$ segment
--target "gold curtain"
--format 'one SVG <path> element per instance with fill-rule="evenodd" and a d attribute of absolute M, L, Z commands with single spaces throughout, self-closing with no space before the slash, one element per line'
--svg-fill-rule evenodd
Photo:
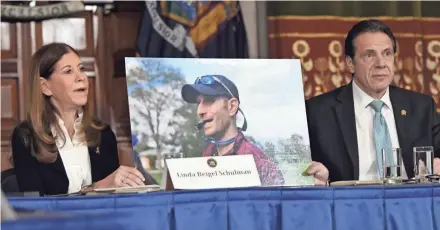
<path fill-rule="evenodd" d="M 426 12 L 421 9 L 421 4 L 410 2 L 403 7 L 396 2 L 385 2 L 383 7 L 370 5 L 361 12 L 352 8 L 366 3 L 354 2 L 347 4 L 340 2 L 332 2 L 335 4 L 320 5 L 334 11 L 338 15 L 298 15 L 305 11 L 311 12 L 318 11 L 325 11 L 326 9 L 315 9 L 310 11 L 304 4 L 313 4 L 304 2 L 289 3 L 291 8 L 293 3 L 303 8 L 295 8 L 297 15 L 277 15 L 277 9 L 284 14 L 288 14 L 285 3 L 275 3 L 278 8 L 273 5 L 269 7 L 268 27 L 269 39 L 269 57 L 274 58 L 297 58 L 302 60 L 304 88 L 306 98 L 321 94 L 348 83 L 352 78 L 345 66 L 344 48 L 343 47 L 346 34 L 353 25 L 360 20 L 372 18 L 383 20 L 391 29 L 397 38 L 396 74 L 393 84 L 411 90 L 417 91 L 432 96 L 437 103 L 439 113 L 440 111 L 440 17 L 419 16 L 425 14 L 440 14 L 440 12 Z M 356 13 L 360 15 L 371 14 L 376 16 L 367 17 L 347 16 L 342 6 L 350 9 L 349 13 Z M 388 6 L 388 14 L 397 16 L 377 16 L 373 11 L 382 11 Z M 399 9 L 407 14 L 411 14 L 416 16 L 399 16 Z"/>

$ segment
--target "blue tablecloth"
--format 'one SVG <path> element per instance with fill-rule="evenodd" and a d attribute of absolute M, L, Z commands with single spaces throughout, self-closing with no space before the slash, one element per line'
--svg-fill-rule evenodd
<path fill-rule="evenodd" d="M 117 195 L 74 197 L 11 198 L 10 202 L 14 207 L 18 207 L 70 213 L 78 216 L 58 221 L 57 225 L 61 226 L 69 221 L 69 229 L 83 229 L 87 219 L 90 229 L 198 230 L 283 230 L 287 229 L 328 230 L 395 230 L 440 230 L 440 185 L 421 185 L 417 186 L 387 186 L 316 188 L 261 188 L 209 190 L 162 192 L 132 195 Z M 2 229 L 36 229 L 33 222 L 19 221 L 2 224 Z M 95 216 L 94 222 L 89 218 L 82 217 L 86 214 L 91 214 Z M 50 226 L 55 226 L 50 221 L 46 220 Z M 75 217 L 79 227 L 75 228 Z M 116 215 L 120 218 L 110 218 Z"/>
<path fill-rule="evenodd" d="M 1 223 L 1 229 L 14 230 L 88 230 L 137 230 L 148 229 L 147 226 L 144 222 L 140 222 L 139 219 L 145 218 L 142 213 L 136 213 L 117 211 L 109 211 L 105 213 L 87 214 L 76 215 L 71 217 L 57 217 L 50 215 L 46 217 L 30 217 L 17 221 L 6 221 Z"/>

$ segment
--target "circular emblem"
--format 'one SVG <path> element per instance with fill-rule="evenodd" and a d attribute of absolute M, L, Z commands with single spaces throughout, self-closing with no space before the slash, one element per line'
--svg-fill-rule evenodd
<path fill-rule="evenodd" d="M 428 53 L 434 57 L 440 58 L 440 41 L 438 40 L 433 40 L 429 42 L 427 47 Z"/>
<path fill-rule="evenodd" d="M 298 40 L 294 42 L 292 46 L 292 50 L 295 55 L 300 58 L 303 58 L 307 56 L 308 55 L 310 51 L 310 47 L 308 43 L 304 40 Z"/>
<path fill-rule="evenodd" d="M 342 49 L 342 45 L 339 40 L 335 40 L 331 41 L 328 48 L 329 48 L 329 52 L 333 57 L 338 58 L 342 56 L 343 48 Z"/>
<path fill-rule="evenodd" d="M 209 167 L 214 168 L 217 166 L 217 163 L 215 159 L 210 158 L 210 159 L 207 160 L 207 163 Z"/>

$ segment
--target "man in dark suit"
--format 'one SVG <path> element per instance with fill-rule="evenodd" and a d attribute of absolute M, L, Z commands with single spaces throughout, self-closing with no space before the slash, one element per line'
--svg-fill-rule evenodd
<path fill-rule="evenodd" d="M 395 72 L 394 57 L 396 50 L 396 40 L 388 26 L 378 20 L 368 20 L 360 22 L 353 26 L 346 37 L 345 44 L 346 66 L 353 75 L 353 82 L 325 94 L 310 99 L 306 102 L 308 117 L 308 122 L 312 155 L 313 160 L 322 163 L 329 171 L 329 181 L 352 180 L 376 180 L 380 178 L 382 167 L 382 149 L 400 148 L 404 165 L 403 177 L 412 178 L 414 174 L 413 169 L 413 146 L 433 146 L 435 158 L 435 173 L 440 173 L 440 123 L 436 117 L 436 106 L 434 100 L 429 96 L 399 88 L 390 85 Z"/>

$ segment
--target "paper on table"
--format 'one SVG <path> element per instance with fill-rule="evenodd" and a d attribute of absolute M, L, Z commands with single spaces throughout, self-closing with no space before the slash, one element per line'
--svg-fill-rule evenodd
<path fill-rule="evenodd" d="M 383 181 L 377 180 L 360 181 L 356 180 L 351 180 L 347 181 L 337 181 L 330 183 L 330 186 L 349 186 L 366 185 L 382 185 L 383 183 Z"/>
<path fill-rule="evenodd" d="M 143 185 L 145 186 L 127 187 L 107 188 L 94 189 L 93 192 L 98 193 L 143 193 L 148 192 L 159 191 L 160 190 L 160 186 L 158 185 Z"/>

